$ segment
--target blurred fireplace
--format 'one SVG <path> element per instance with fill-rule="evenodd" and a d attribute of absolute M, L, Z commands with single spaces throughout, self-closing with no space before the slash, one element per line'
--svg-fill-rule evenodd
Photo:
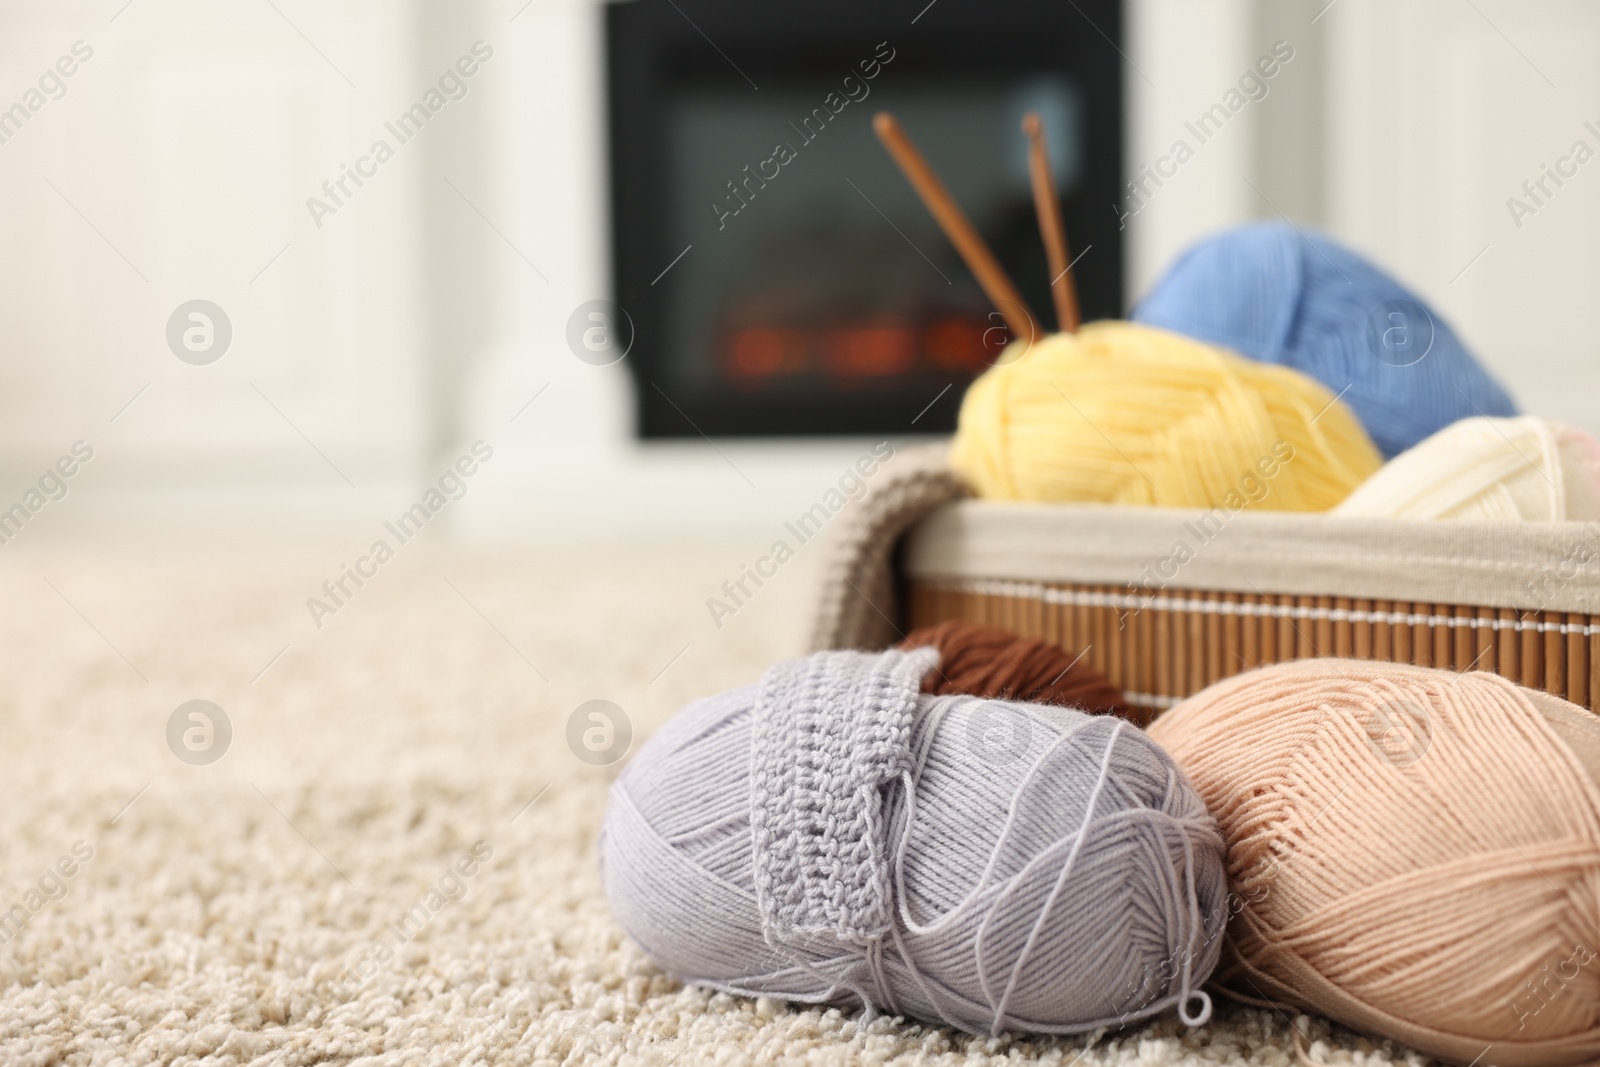
<path fill-rule="evenodd" d="M 1123 252 L 1117 212 L 1122 157 L 1121 19 L 1117 0 L 896 3 L 734 3 L 727 0 L 629 0 L 607 8 L 614 292 L 635 328 L 628 362 L 638 382 L 638 428 L 643 437 L 941 432 L 953 429 L 960 391 L 1010 339 L 984 295 L 871 133 L 871 116 L 881 108 L 897 113 L 1039 314 L 1049 323 L 1048 275 L 1028 183 L 1021 116 L 1038 109 L 1046 124 L 1086 318 L 1121 315 Z"/>

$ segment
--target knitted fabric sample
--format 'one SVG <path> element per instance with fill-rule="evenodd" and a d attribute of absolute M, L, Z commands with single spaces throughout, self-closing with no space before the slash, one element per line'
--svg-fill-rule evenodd
<path fill-rule="evenodd" d="M 936 648 L 901 653 L 832 652 L 774 665 L 763 675 L 753 723 L 750 806 L 757 906 L 768 941 L 802 941 L 821 936 L 859 945 L 877 940 L 891 928 L 893 912 L 885 819 L 885 787 L 910 769 L 909 732 L 923 676 L 939 662 Z"/>

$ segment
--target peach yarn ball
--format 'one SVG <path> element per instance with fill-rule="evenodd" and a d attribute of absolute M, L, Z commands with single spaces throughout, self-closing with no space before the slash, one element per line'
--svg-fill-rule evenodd
<path fill-rule="evenodd" d="M 1580 707 L 1482 671 L 1467 674 L 1372 661 L 1304 660 L 1254 670 L 1207 688 L 1156 720 L 1148 732 L 1171 753 L 1223 828 L 1233 912 L 1217 980 L 1243 997 L 1286 1002 L 1456 1062 L 1541 1067 L 1591 1062 L 1600 1056 L 1600 795 L 1593 772 L 1600 763 L 1600 719 Z"/>

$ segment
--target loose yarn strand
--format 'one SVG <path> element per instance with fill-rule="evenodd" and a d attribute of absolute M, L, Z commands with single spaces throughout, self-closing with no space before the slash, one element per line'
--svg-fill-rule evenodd
<path fill-rule="evenodd" d="M 1194 859 L 1192 843 L 1186 832 L 1181 838 L 1185 855 L 1184 872 L 1188 900 L 1190 904 L 1189 915 L 1191 926 L 1185 941 L 1185 950 L 1183 954 L 1183 972 L 1177 1005 L 1180 1021 L 1192 1027 L 1197 1027 L 1209 1021 L 1213 1008 L 1212 1000 L 1204 990 L 1195 988 L 1192 979 L 1192 966 L 1195 942 L 1203 927 L 1196 896 L 1197 891 L 1194 879 Z M 1201 1010 L 1193 1015 L 1189 1015 L 1188 1008 L 1191 997 L 1199 1000 L 1202 1005 Z"/>
<path fill-rule="evenodd" d="M 896 851 L 896 886 L 897 908 L 902 921 L 891 930 L 891 935 L 910 976 L 931 1004 L 935 1005 L 943 1012 L 944 999 L 923 974 L 907 944 L 904 931 L 911 931 L 915 925 L 911 919 L 905 895 L 904 856 L 911 837 L 911 829 L 914 819 L 916 796 L 915 782 L 908 769 L 904 778 L 907 816 L 907 822 Z M 932 737 L 944 711 L 944 706 L 937 707 L 930 714 L 931 724 L 927 734 Z M 916 772 L 919 778 L 929 747 L 925 743 L 922 747 L 922 760 L 917 764 Z"/>
<path fill-rule="evenodd" d="M 1017 879 L 1011 880 L 979 927 L 974 947 L 974 954 L 983 991 L 990 998 L 995 1017 L 993 1033 L 997 1035 L 1003 1030 L 1007 1006 L 1019 975 L 1032 952 L 1044 922 L 1048 917 L 1063 886 L 1070 876 L 1094 818 L 1100 795 L 1110 776 L 1110 761 L 1124 724 L 1118 720 L 1110 733 L 1097 777 L 1090 795 L 1084 817 L 1065 860 L 1017 958 L 999 1001 L 993 1002 L 987 971 L 983 963 L 984 945 L 989 928 L 999 910 L 1020 883 Z M 1040 764 L 1036 763 L 1023 787 L 1033 778 Z M 993 855 L 998 856 L 998 847 Z"/>
<path fill-rule="evenodd" d="M 896 903 L 901 922 L 908 931 L 915 933 L 927 933 L 911 916 L 906 893 L 905 858 L 913 836 L 917 803 L 917 782 L 921 779 L 932 745 L 951 702 L 937 701 L 928 714 L 927 726 L 922 733 L 922 737 L 914 767 L 908 770 L 903 777 L 904 789 L 903 826 L 898 826 L 899 838 L 895 853 L 895 883 Z"/>

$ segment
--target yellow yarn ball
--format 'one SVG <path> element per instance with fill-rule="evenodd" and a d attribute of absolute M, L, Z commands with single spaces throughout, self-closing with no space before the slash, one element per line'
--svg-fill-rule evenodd
<path fill-rule="evenodd" d="M 1532 416 L 1509 418 L 1468 417 L 1441 430 L 1390 461 L 1334 509 L 1336 514 L 1417 519 L 1573 521 L 1600 521 L 1600 443 L 1585 431 Z"/>
<path fill-rule="evenodd" d="M 1061 502 L 1098 502 L 1187 508 L 1248 505 L 1271 510 L 1318 511 L 1333 507 L 1381 465 L 1381 456 L 1354 415 L 1328 389 L 1296 370 L 1262 363 L 1159 329 L 1122 321 L 1104 321 L 1036 342 L 1018 358 L 990 369 L 973 383 L 963 400 L 951 463 L 985 498 Z"/>

